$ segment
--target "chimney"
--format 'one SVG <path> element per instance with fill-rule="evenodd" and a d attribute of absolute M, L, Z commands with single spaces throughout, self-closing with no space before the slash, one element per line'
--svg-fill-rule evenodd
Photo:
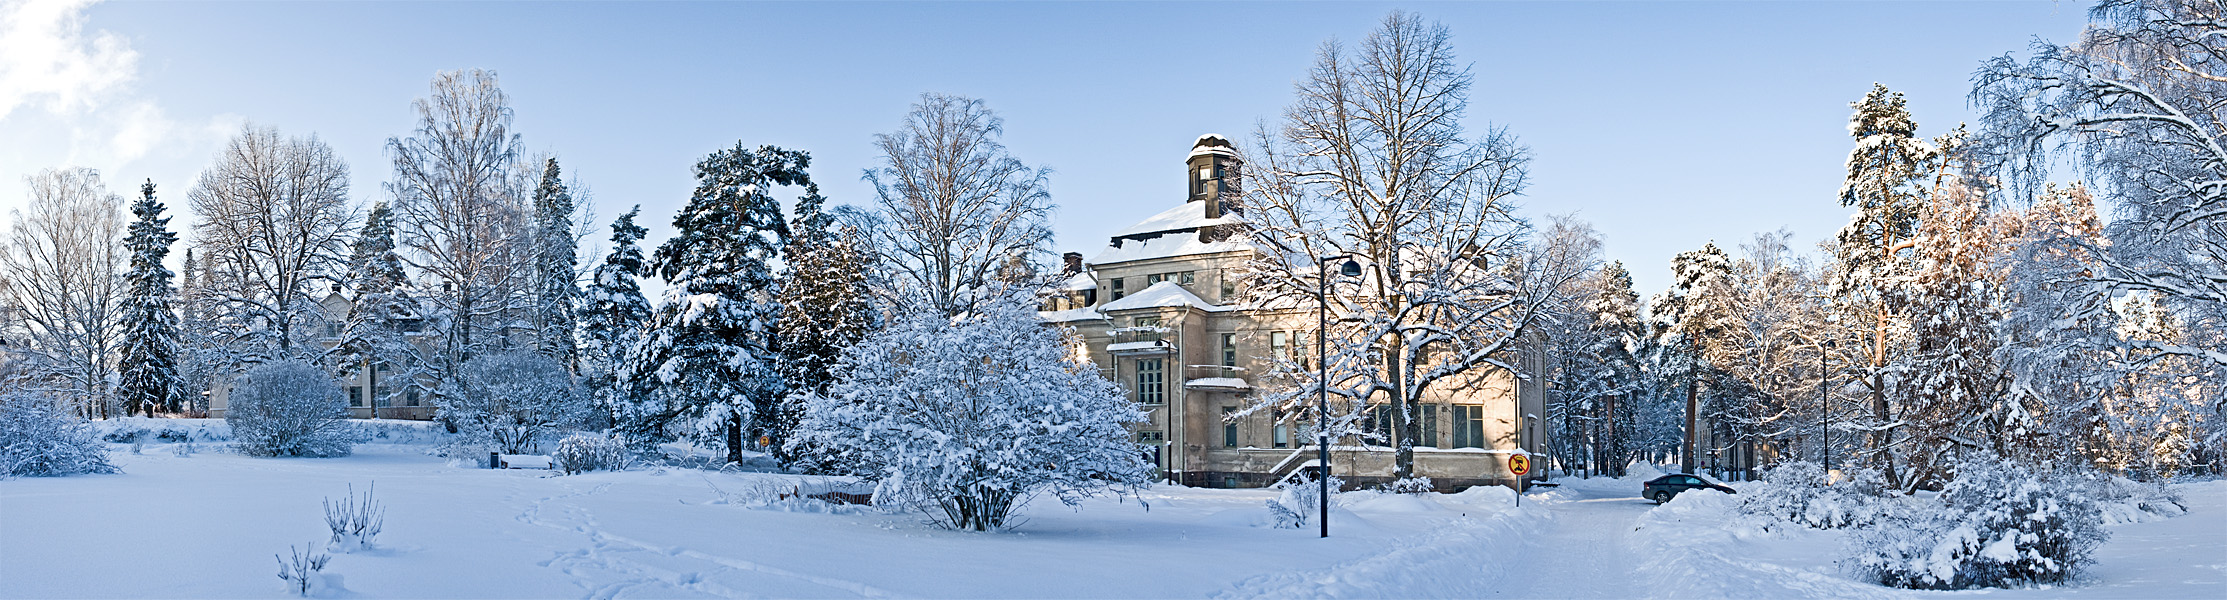
<path fill-rule="evenodd" d="M 1062 255 L 1064 263 L 1063 275 L 1071 276 L 1080 273 L 1083 269 L 1083 255 L 1078 252 L 1067 252 Z"/>

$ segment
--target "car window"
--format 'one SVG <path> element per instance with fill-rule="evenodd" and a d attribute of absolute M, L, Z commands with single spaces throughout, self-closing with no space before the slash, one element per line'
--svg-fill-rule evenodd
<path fill-rule="evenodd" d="M 1699 478 L 1687 476 L 1688 477 L 1680 477 L 1678 483 L 1690 485 L 1702 484 L 1703 483 Z"/>

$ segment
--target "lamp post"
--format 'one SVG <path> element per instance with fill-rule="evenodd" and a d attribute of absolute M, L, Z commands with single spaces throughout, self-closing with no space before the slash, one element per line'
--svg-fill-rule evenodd
<path fill-rule="evenodd" d="M 1330 439 L 1327 427 L 1327 388 L 1328 384 L 1326 352 L 1327 326 L 1327 290 L 1329 283 L 1327 268 L 1327 261 L 1345 259 L 1340 269 L 1340 276 L 1355 277 L 1361 274 L 1361 268 L 1348 254 L 1317 259 L 1318 273 L 1318 329 L 1317 333 L 1318 359 L 1318 417 L 1317 436 L 1319 472 L 1318 481 L 1320 488 L 1318 499 L 1320 530 L 1320 538 L 1328 537 L 1328 505 L 1330 501 L 1329 481 L 1330 477 L 1329 447 Z"/>
<path fill-rule="evenodd" d="M 1824 469 L 1829 480 L 1831 476 L 1830 423 L 1830 411 L 1829 390 L 1831 378 L 1827 372 L 1827 357 L 1830 351 L 1835 348 L 1835 340 L 1825 340 L 1821 346 L 1820 357 L 1820 389 L 1819 393 L 1821 416 L 1821 453 L 1823 457 Z"/>

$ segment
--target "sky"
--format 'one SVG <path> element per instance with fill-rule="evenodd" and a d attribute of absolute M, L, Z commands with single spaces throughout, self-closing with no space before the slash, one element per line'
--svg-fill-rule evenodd
<path fill-rule="evenodd" d="M 1183 159 L 1193 139 L 1210 131 L 1244 139 L 1258 126 L 1274 127 L 1324 41 L 1359 41 L 1393 9 L 1408 10 L 1448 26 L 1475 79 L 1466 123 L 1472 132 L 1503 126 L 1532 151 L 1531 184 L 1520 201 L 1527 217 L 1573 214 L 1603 234 L 1607 259 L 1625 262 L 1643 295 L 1666 287 L 1670 257 L 1712 241 L 1732 251 L 1758 233 L 1786 229 L 1805 252 L 1846 223 L 1850 211 L 1835 201 L 1849 150 L 1848 108 L 1877 82 L 1906 94 L 1922 135 L 1935 135 L 1974 117 L 1964 98 L 1981 59 L 2024 52 L 2033 40 L 2073 41 L 2089 4 L 2048 2 L 1210 2 L 821 2 L 113 2 L 0 0 L 0 210 L 25 204 L 24 177 L 50 167 L 95 167 L 119 195 L 151 178 L 173 210 L 182 212 L 190 183 L 245 122 L 321 139 L 350 164 L 357 201 L 381 200 L 392 169 L 384 144 L 414 127 L 413 100 L 424 97 L 435 72 L 471 68 L 495 70 L 515 109 L 514 127 L 531 152 L 552 154 L 591 195 L 599 225 L 639 203 L 654 244 L 692 191 L 691 164 L 721 147 L 771 145 L 812 152 L 814 177 L 834 202 L 868 204 L 875 192 L 859 175 L 879 162 L 872 136 L 894 130 L 923 91 L 979 97 L 1004 118 L 1003 144 L 1023 162 L 1052 169 L 1055 250 L 1094 254 L 1111 233 L 1184 200 Z"/>

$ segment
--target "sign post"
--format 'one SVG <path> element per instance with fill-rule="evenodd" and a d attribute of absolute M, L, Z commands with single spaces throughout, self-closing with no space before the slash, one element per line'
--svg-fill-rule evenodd
<path fill-rule="evenodd" d="M 1508 468 L 1515 478 L 1517 496 L 1515 505 L 1520 507 L 1521 499 L 1526 487 L 1526 476 L 1530 470 L 1530 460 L 1528 454 L 1519 450 L 1508 457 Z"/>

